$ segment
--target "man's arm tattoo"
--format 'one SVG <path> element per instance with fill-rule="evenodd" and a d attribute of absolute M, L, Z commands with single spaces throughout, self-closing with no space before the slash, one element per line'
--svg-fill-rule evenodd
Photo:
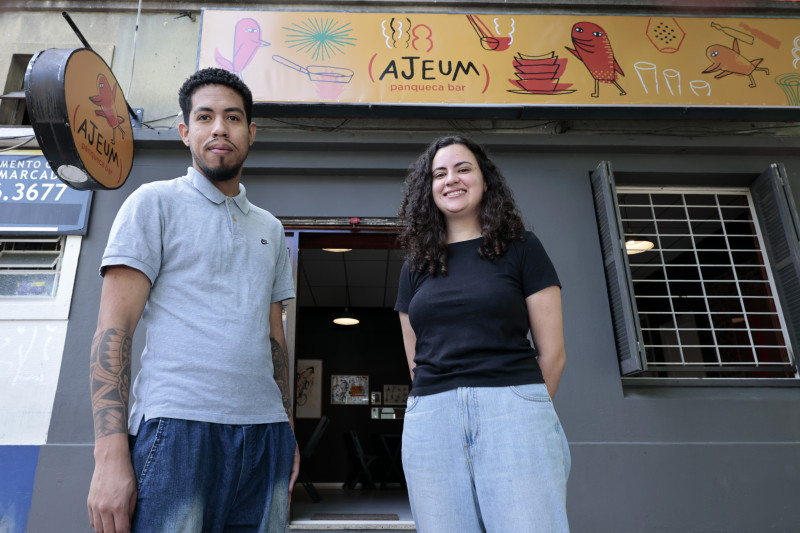
<path fill-rule="evenodd" d="M 291 407 L 289 381 L 288 354 L 277 340 L 271 337 L 270 339 L 273 367 L 274 370 L 273 375 L 276 383 L 280 389 L 285 410 L 291 419 Z"/>
<path fill-rule="evenodd" d="M 127 332 L 114 328 L 96 332 L 92 343 L 90 369 L 90 381 L 95 433 L 95 439 L 118 433 L 127 433 L 127 416 L 131 374 L 131 350 L 132 338 Z"/>

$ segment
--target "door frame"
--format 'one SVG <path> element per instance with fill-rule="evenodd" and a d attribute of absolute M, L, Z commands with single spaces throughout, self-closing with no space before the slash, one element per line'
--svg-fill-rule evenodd
<path fill-rule="evenodd" d="M 403 224 L 399 218 L 328 217 L 324 218 L 302 217 L 277 217 L 284 226 L 285 236 L 291 262 L 295 296 L 297 295 L 298 287 L 299 256 L 301 233 L 382 234 L 398 233 Z M 294 417 L 295 402 L 296 352 L 297 298 L 293 298 L 283 305 L 283 323 L 288 352 L 290 400 Z"/>

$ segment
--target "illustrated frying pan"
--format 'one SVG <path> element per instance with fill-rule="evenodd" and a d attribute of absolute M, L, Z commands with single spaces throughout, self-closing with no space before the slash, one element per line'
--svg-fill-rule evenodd
<path fill-rule="evenodd" d="M 322 66 L 312 66 L 304 67 L 293 62 L 279 55 L 272 55 L 273 60 L 283 65 L 298 71 L 307 75 L 311 81 L 339 83 L 349 83 L 354 75 L 353 71 L 346 68 Z"/>

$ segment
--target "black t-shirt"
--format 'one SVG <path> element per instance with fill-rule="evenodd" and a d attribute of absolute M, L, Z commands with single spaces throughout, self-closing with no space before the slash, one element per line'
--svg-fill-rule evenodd
<path fill-rule="evenodd" d="M 530 328 L 525 298 L 547 287 L 560 284 L 555 269 L 537 237 L 526 231 L 522 238 L 511 242 L 506 252 L 493 263 L 480 258 L 478 251 L 482 238 L 448 244 L 447 275 L 431 277 L 426 273 L 411 272 L 407 262 L 402 268 L 395 311 L 407 312 L 416 337 L 415 372 L 412 395 L 429 395 L 463 386 L 506 386 L 543 382 L 535 351 L 527 337 Z"/>

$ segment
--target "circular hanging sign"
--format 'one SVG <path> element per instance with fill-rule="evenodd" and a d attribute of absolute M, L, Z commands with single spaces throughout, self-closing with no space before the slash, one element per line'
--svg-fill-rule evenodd
<path fill-rule="evenodd" d="M 83 190 L 116 189 L 123 185 L 131 170 L 134 155 L 132 130 L 127 103 L 112 72 L 103 59 L 90 48 L 75 49 L 49 49 L 38 52 L 30 61 L 25 76 L 25 90 L 27 107 L 36 138 L 44 155 L 61 180 L 72 188 Z"/>

